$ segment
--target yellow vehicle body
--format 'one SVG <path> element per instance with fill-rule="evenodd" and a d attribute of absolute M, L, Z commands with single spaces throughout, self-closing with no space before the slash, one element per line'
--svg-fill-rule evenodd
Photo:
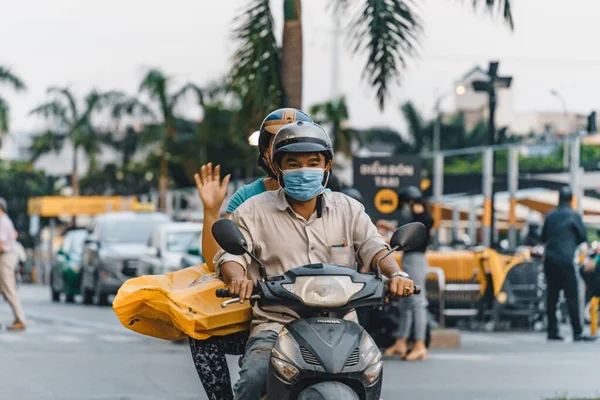
<path fill-rule="evenodd" d="M 426 256 L 429 266 L 441 268 L 444 272 L 445 278 L 447 283 L 477 283 L 481 284 L 481 295 L 485 292 L 487 285 L 486 273 L 491 274 L 495 296 L 499 294 L 509 271 L 517 265 L 530 260 L 530 255 L 526 252 L 520 253 L 513 255 L 503 255 L 492 249 L 486 248 L 479 251 L 468 250 L 446 251 L 430 251 L 426 252 Z M 401 252 L 396 255 L 397 260 L 401 266 L 402 257 Z"/>

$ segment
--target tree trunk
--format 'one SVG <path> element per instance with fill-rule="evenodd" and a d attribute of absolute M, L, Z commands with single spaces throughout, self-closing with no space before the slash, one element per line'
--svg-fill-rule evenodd
<path fill-rule="evenodd" d="M 282 55 L 283 81 L 284 88 L 289 102 L 289 106 L 300 109 L 302 108 L 303 57 L 303 44 L 301 14 L 301 0 L 284 0 L 284 25 Z"/>
<path fill-rule="evenodd" d="M 73 166 L 71 180 L 72 192 L 72 196 L 79 196 L 80 190 L 79 192 L 78 169 L 78 147 L 73 143 Z M 72 226 L 77 226 L 77 216 L 73 214 L 72 221 Z"/>
<path fill-rule="evenodd" d="M 73 146 L 73 152 L 74 150 L 73 158 L 71 182 L 72 188 L 72 195 L 75 196 L 79 196 L 79 192 L 78 169 L 78 146 L 74 145 Z"/>
<path fill-rule="evenodd" d="M 166 212 L 166 197 L 168 178 L 168 164 L 166 156 L 166 143 L 164 140 L 161 146 L 160 159 L 160 165 L 159 188 L 159 211 Z"/>

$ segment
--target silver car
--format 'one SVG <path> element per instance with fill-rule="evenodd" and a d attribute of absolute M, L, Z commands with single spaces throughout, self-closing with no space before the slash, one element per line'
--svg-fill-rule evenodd
<path fill-rule="evenodd" d="M 156 228 L 149 239 L 147 248 L 141 258 L 142 269 L 149 274 L 163 274 L 173 272 L 181 268 L 182 258 L 186 255 L 192 241 L 198 241 L 204 225 L 197 223 L 179 222 L 177 223 L 170 223 L 161 225 Z M 200 243 L 194 243 L 197 248 Z"/>
<path fill-rule="evenodd" d="M 99 305 L 108 305 L 108 295 L 116 294 L 118 290 L 125 281 L 144 273 L 140 268 L 140 258 L 145 250 L 148 239 L 157 226 L 171 222 L 171 218 L 167 214 L 152 212 L 113 212 L 100 215 L 96 217 L 86 240 L 82 265 L 81 290 L 84 304 L 91 304 L 95 296 Z"/>

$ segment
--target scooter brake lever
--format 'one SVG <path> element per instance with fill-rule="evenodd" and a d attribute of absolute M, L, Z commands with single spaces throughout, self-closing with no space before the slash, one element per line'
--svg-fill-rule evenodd
<path fill-rule="evenodd" d="M 232 299 L 224 301 L 221 305 L 222 308 L 225 308 L 230 305 L 235 303 L 239 303 L 240 302 L 240 298 L 232 298 Z M 250 297 L 250 302 L 251 306 L 254 306 L 254 302 L 259 299 L 260 299 L 260 295 L 254 295 Z"/>

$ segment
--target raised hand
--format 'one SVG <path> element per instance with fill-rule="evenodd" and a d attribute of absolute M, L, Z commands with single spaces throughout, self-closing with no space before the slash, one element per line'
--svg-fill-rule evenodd
<path fill-rule="evenodd" d="M 220 165 L 218 165 L 213 169 L 212 163 L 209 163 L 201 167 L 200 174 L 196 173 L 194 178 L 198 192 L 205 209 L 208 210 L 220 210 L 220 209 L 227 194 L 227 188 L 231 175 L 226 175 L 221 183 L 220 177 Z"/>

